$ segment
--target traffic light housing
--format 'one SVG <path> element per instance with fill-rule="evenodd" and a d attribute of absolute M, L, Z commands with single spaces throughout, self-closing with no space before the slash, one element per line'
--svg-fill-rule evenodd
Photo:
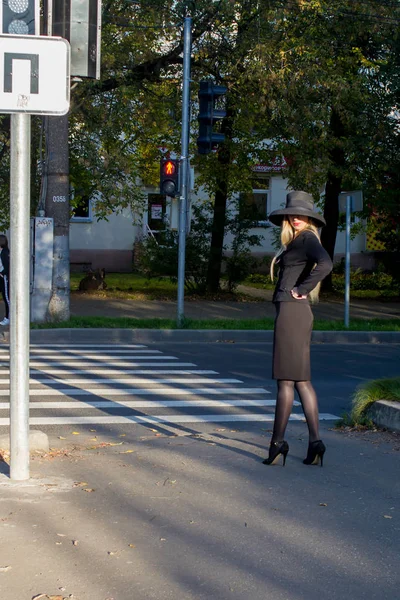
<path fill-rule="evenodd" d="M 40 30 L 39 23 L 39 0 L 0 0 L 0 15 L 1 33 L 5 34 L 20 35 L 39 35 Z"/>
<path fill-rule="evenodd" d="M 43 0 L 43 35 L 64 37 L 70 42 L 71 50 L 71 58 L 70 67 L 72 76 L 100 79 L 100 71 L 101 29 L 101 0 Z"/>
<path fill-rule="evenodd" d="M 224 134 L 213 131 L 214 124 L 219 120 L 226 116 L 226 111 L 215 107 L 216 101 L 227 92 L 227 87 L 215 85 L 210 81 L 201 81 L 198 94 L 199 98 L 199 113 L 198 117 L 199 125 L 199 137 L 197 138 L 198 154 L 209 154 L 215 147 L 224 142 L 225 138 Z"/>
<path fill-rule="evenodd" d="M 172 197 L 174 197 L 178 195 L 180 191 L 179 170 L 179 160 L 175 159 L 171 159 L 161 159 L 160 168 L 160 193 Z"/>

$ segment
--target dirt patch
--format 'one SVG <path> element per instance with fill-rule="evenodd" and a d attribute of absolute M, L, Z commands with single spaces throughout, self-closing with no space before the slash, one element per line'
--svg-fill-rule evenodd
<path fill-rule="evenodd" d="M 374 428 L 375 429 L 357 427 L 359 428 L 347 427 L 343 427 L 334 430 L 343 435 L 369 442 L 375 445 L 387 444 L 391 447 L 393 451 L 400 451 L 400 433 L 382 429 Z"/>

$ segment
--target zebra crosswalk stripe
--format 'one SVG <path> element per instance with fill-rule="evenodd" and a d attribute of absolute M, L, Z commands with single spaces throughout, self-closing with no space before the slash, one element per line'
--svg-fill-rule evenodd
<path fill-rule="evenodd" d="M 182 395 L 238 395 L 261 394 L 269 393 L 265 389 L 261 388 L 199 388 L 195 389 L 191 388 L 184 389 L 176 388 L 151 388 L 147 389 L 139 388 L 74 388 L 70 388 L 56 389 L 50 388 L 30 390 L 30 396 L 81 396 L 86 395 L 119 396 L 132 395 L 136 396 L 151 395 L 171 395 L 175 396 Z M 0 396 L 9 396 L 9 390 L 0 390 Z"/>
<path fill-rule="evenodd" d="M 247 387 L 241 379 L 219 377 L 217 370 L 197 369 L 195 363 L 179 361 L 177 357 L 163 354 L 160 350 L 149 349 L 144 345 L 127 344 L 120 346 L 105 344 L 35 344 L 31 346 L 32 358 L 30 365 L 30 409 L 36 415 L 41 410 L 43 415 L 31 416 L 30 425 L 160 424 L 198 423 L 251 422 L 274 422 L 274 412 L 257 412 L 257 409 L 274 408 L 277 400 L 270 397 L 271 391 L 264 387 Z M 7 349 L 0 348 L 0 386 L 10 386 Z M 338 420 L 337 416 L 322 412 L 319 420 Z M 290 421 L 304 421 L 304 414 L 292 413 Z M 145 414 L 160 409 L 169 409 L 170 414 Z M 0 410 L 9 411 L 10 402 L 0 402 Z M 9 416 L 0 417 L 0 426 L 9 425 Z M 9 397 L 9 390 L 5 387 L 0 387 L 0 396 Z M 205 414 L 200 413 L 207 408 L 212 410 Z M 136 414 L 143 409 L 147 409 L 144 414 Z M 46 411 L 58 411 L 51 416 Z M 102 408 L 111 413 L 101 414 Z M 295 400 L 294 407 L 301 405 Z M 172 411 L 182 409 L 178 414 Z M 60 400 L 50 400 L 61 396 Z M 195 383 L 198 387 L 189 387 Z"/>

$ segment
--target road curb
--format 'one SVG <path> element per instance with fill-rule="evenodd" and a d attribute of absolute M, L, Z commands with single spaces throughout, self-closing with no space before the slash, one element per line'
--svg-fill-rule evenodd
<path fill-rule="evenodd" d="M 400 432 L 400 403 L 391 401 L 381 400 L 373 403 L 367 411 L 368 416 L 377 426 Z"/>
<path fill-rule="evenodd" d="M 104 329 L 75 328 L 61 329 L 46 329 L 30 330 L 30 343 L 47 344 L 56 343 L 129 343 L 186 342 L 203 343 L 234 342 L 249 343 L 253 342 L 262 343 L 273 343 L 273 330 L 193 330 L 185 329 L 181 330 L 159 329 Z M 312 343 L 343 344 L 400 344 L 400 332 L 385 331 L 381 332 L 365 331 L 314 331 L 312 337 Z M 9 342 L 8 332 L 4 332 L 1 340 L 4 344 Z"/>

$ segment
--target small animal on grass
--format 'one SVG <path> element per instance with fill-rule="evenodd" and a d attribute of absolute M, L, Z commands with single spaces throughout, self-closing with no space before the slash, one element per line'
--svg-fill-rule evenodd
<path fill-rule="evenodd" d="M 107 288 L 107 284 L 105 281 L 105 269 L 99 269 L 95 271 L 89 271 L 87 275 L 80 281 L 79 286 L 79 291 L 83 291 L 104 290 Z"/>

